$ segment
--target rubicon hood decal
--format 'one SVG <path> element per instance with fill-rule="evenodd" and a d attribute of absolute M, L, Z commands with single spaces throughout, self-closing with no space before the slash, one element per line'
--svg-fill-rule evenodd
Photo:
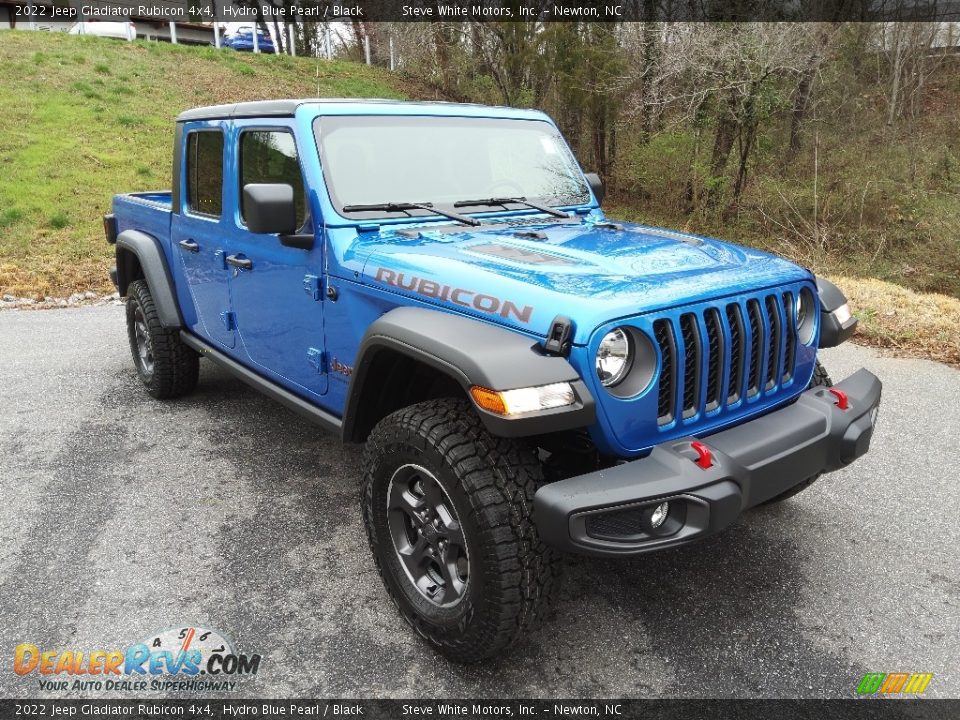
<path fill-rule="evenodd" d="M 376 271 L 376 281 L 432 298 L 495 315 L 508 319 L 513 318 L 523 323 L 529 323 L 535 309 L 528 305 L 520 306 L 514 302 L 472 290 L 446 285 L 410 274 L 381 267 Z"/>

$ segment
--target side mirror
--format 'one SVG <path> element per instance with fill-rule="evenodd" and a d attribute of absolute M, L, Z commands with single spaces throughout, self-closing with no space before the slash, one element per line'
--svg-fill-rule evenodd
<path fill-rule="evenodd" d="M 589 184 L 591 189 L 597 200 L 598 204 L 602 204 L 605 194 L 605 189 L 602 181 L 597 173 L 586 173 L 585 177 Z"/>
<path fill-rule="evenodd" d="M 293 187 L 288 184 L 246 184 L 243 189 L 243 215 L 249 230 L 254 233 L 269 234 L 292 234 L 296 232 L 296 214 Z"/>

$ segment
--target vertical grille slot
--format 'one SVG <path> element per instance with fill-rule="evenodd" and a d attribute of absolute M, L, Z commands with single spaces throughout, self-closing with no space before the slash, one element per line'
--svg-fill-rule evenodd
<path fill-rule="evenodd" d="M 724 338 L 719 311 L 714 308 L 710 308 L 705 311 L 704 318 L 708 344 L 708 373 L 705 410 L 710 411 L 720 406 L 722 402 L 721 394 L 722 388 L 724 349 Z"/>
<path fill-rule="evenodd" d="M 699 405 L 700 386 L 701 342 L 696 316 L 688 313 L 680 316 L 680 326 L 684 348 L 684 386 L 682 412 L 684 418 L 692 417 L 697 413 Z"/>
<path fill-rule="evenodd" d="M 761 385 L 762 350 L 765 346 L 763 323 L 759 302 L 755 299 L 747 300 L 747 312 L 751 341 L 748 376 L 747 396 L 752 397 L 759 393 Z"/>
<path fill-rule="evenodd" d="M 764 298 L 770 329 L 770 337 L 768 341 L 767 358 L 767 367 L 765 389 L 769 390 L 775 388 L 778 382 L 778 368 L 780 356 L 780 348 L 782 332 L 781 319 L 776 296 L 770 294 Z"/>
<path fill-rule="evenodd" d="M 660 319 L 654 322 L 653 326 L 655 338 L 659 348 L 662 360 L 658 392 L 658 425 L 665 425 L 673 421 L 675 413 L 674 409 L 677 365 L 675 337 L 669 320 Z"/>
<path fill-rule="evenodd" d="M 740 398 L 740 389 L 743 383 L 744 361 L 744 327 L 739 305 L 730 303 L 726 308 L 727 319 L 730 329 L 730 376 L 727 403 L 732 404 L 737 402 Z"/>
<path fill-rule="evenodd" d="M 786 319 L 785 340 L 784 370 L 782 376 L 782 382 L 786 383 L 792 378 L 796 353 L 796 334 L 793 293 L 787 291 L 783 296 L 784 314 Z"/>

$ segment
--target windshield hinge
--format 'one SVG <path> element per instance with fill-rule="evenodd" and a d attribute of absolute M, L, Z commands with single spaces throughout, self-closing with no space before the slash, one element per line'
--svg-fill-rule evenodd
<path fill-rule="evenodd" d="M 569 317 L 558 315 L 552 320 L 545 342 L 544 340 L 543 351 L 548 354 L 560 356 L 567 356 L 571 348 L 571 340 L 573 333 L 573 324 Z"/>

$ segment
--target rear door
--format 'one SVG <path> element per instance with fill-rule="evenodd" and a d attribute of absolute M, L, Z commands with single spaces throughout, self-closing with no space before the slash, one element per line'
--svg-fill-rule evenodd
<path fill-rule="evenodd" d="M 225 239 L 228 230 L 224 199 L 224 174 L 226 142 L 224 128 L 216 122 L 198 122 L 185 125 L 179 160 L 181 169 L 180 208 L 175 208 L 171 226 L 171 237 L 174 253 L 178 255 L 198 317 L 198 327 L 192 329 L 199 335 L 229 349 L 236 345 L 234 317 L 231 310 L 227 267 L 225 263 Z"/>
<path fill-rule="evenodd" d="M 322 280 L 323 274 L 323 234 L 314 230 L 322 224 L 311 216 L 292 122 L 278 121 L 265 127 L 261 121 L 237 121 L 231 139 L 236 150 L 230 180 L 236 210 L 227 259 L 232 263 L 231 296 L 243 349 L 254 367 L 302 395 L 322 396 L 327 390 L 327 370 L 324 353 Z M 307 250 L 283 246 L 276 235 L 256 234 L 248 230 L 243 214 L 242 187 L 251 183 L 285 183 L 294 187 L 300 232 L 315 234 L 314 248 Z"/>

